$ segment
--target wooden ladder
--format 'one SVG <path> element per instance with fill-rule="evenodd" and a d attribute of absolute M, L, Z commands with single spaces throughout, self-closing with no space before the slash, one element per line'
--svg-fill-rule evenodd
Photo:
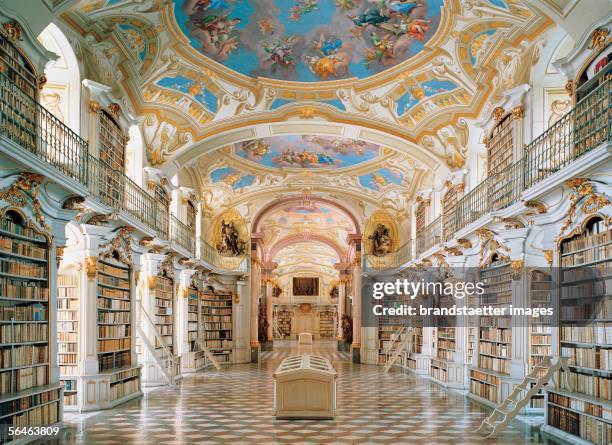
<path fill-rule="evenodd" d="M 217 370 L 221 370 L 221 366 L 212 353 L 201 339 L 197 338 L 195 341 L 196 343 L 215 368 Z"/>
<path fill-rule="evenodd" d="M 384 369 L 384 373 L 388 372 L 400 356 L 411 343 L 411 340 L 414 334 L 414 328 L 410 327 L 402 326 L 398 330 L 391 338 L 391 342 L 388 344 L 388 348 L 384 348 L 387 358 Z"/>
<path fill-rule="evenodd" d="M 555 378 L 555 374 L 562 369 L 565 380 L 569 374 L 569 369 L 567 365 L 568 357 L 561 357 L 553 364 L 550 357 L 545 357 L 542 362 L 535 366 L 525 377 L 521 383 L 515 386 L 512 392 L 498 407 L 494 409 L 493 413 L 484 419 L 475 433 L 484 433 L 489 431 L 488 438 L 495 438 L 499 432 L 506 428 L 510 421 L 529 403 L 530 399 L 540 391 L 550 380 Z"/>

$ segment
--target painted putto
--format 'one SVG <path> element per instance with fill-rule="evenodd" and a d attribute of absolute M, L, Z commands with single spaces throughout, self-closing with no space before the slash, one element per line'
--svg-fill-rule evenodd
<path fill-rule="evenodd" d="M 236 144 L 233 151 L 238 156 L 264 166 L 275 168 L 297 168 L 304 169 L 329 168 L 341 168 L 354 166 L 376 158 L 381 152 L 381 146 L 361 141 L 345 138 L 322 136 L 283 136 L 258 139 Z"/>
<path fill-rule="evenodd" d="M 422 51 L 439 25 L 443 0 L 175 0 L 175 17 L 180 28 L 190 41 L 191 45 L 205 55 L 240 73 L 250 76 L 299 81 L 333 80 L 353 77 L 364 78 L 398 64 Z"/>

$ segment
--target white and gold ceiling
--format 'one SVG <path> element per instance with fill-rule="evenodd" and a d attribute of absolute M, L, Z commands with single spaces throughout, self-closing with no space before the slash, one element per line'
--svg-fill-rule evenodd
<path fill-rule="evenodd" d="M 537 62 L 543 34 L 553 23 L 523 0 L 148 0 L 139 2 L 120 0 L 83 0 L 61 17 L 61 25 L 91 79 L 112 86 L 114 95 L 140 122 L 148 163 L 171 174 L 178 173 L 182 183 L 197 190 L 207 211 L 236 206 L 268 196 L 268 200 L 294 193 L 320 193 L 359 207 L 386 208 L 401 220 L 418 190 L 432 185 L 434 174 L 440 179 L 465 166 L 469 148 L 469 121 L 491 111 L 503 92 L 528 80 L 531 65 Z M 333 243 L 343 230 L 338 220 L 299 223 L 286 228 L 279 220 L 294 218 L 279 211 L 270 217 L 270 244 L 290 233 L 328 231 Z"/>

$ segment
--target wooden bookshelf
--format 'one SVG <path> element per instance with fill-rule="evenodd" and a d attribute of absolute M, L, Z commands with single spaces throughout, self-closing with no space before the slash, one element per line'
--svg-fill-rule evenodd
<path fill-rule="evenodd" d="M 61 418 L 60 384 L 51 384 L 50 365 L 50 311 L 56 309 L 49 306 L 50 297 L 49 280 L 51 270 L 50 259 L 50 241 L 46 236 L 31 228 L 30 222 L 26 220 L 18 212 L 8 211 L 0 221 L 0 421 L 5 427 L 0 432 L 0 441 L 4 443 L 12 440 L 8 435 L 8 426 L 47 426 L 57 424 Z"/>
<path fill-rule="evenodd" d="M 99 259 L 97 265 L 98 280 L 97 285 L 97 324 L 98 338 L 97 343 L 99 372 L 104 373 L 131 366 L 132 329 L 131 316 L 131 272 L 129 268 L 114 257 L 109 257 L 104 259 Z"/>
<path fill-rule="evenodd" d="M 612 229 L 606 227 L 604 222 L 599 216 L 586 221 L 583 232 L 561 241 L 559 254 L 560 274 L 560 335 L 559 339 L 560 355 L 569 358 L 569 375 L 565 376 L 561 372 L 559 388 L 547 387 L 546 414 L 546 424 L 549 430 L 562 432 L 599 445 L 606 445 L 612 442 L 612 306 L 609 284 L 612 273 Z"/>
<path fill-rule="evenodd" d="M 8 39 L 4 35 L 0 33 L 0 72 L 6 76 L 22 91 L 28 96 L 37 100 L 38 94 L 38 84 L 36 72 L 26 57 L 24 57 L 19 49 Z M 29 111 L 33 113 L 34 109 Z"/>
<path fill-rule="evenodd" d="M 552 345 L 551 336 L 552 316 L 541 316 L 537 318 L 532 317 L 530 329 L 530 356 L 529 360 L 530 370 L 535 366 L 539 364 L 547 357 L 552 356 Z M 550 274 L 539 270 L 533 270 L 530 275 L 530 282 L 529 286 L 531 307 L 549 307 L 552 303 L 552 283 Z M 531 409 L 544 411 L 544 393 L 541 391 L 531 399 L 530 404 Z"/>
<path fill-rule="evenodd" d="M 188 291 L 188 308 L 187 313 L 188 317 L 187 338 L 189 346 L 189 351 L 195 351 L 197 348 L 196 341 L 198 337 L 199 327 L 199 294 L 197 289 L 189 286 Z"/>
<path fill-rule="evenodd" d="M 480 316 L 478 320 L 476 362 L 470 371 L 470 393 L 493 404 L 501 403 L 500 386 L 502 377 L 509 375 L 512 347 L 512 334 L 511 317 L 491 316 Z M 512 275 L 510 264 L 493 258 L 492 264 L 487 268 L 481 270 L 480 280 L 483 284 L 485 291 L 480 298 L 480 306 L 492 306 L 501 307 L 510 305 L 512 301 Z"/>
<path fill-rule="evenodd" d="M 276 314 L 278 327 L 283 339 L 288 339 L 291 337 L 292 321 L 292 312 L 288 310 L 280 309 L 282 310 L 278 310 Z"/>
<path fill-rule="evenodd" d="M 393 344 L 392 336 L 397 333 L 401 326 L 401 317 L 381 316 L 377 317 L 379 322 L 378 331 L 377 347 L 378 351 L 378 364 L 385 364 L 387 360 L 387 355 L 385 351 Z"/>
<path fill-rule="evenodd" d="M 204 342 L 219 362 L 229 363 L 232 361 L 233 343 L 233 298 L 231 293 L 221 293 L 209 291 L 204 291 L 200 295 Z"/>
<path fill-rule="evenodd" d="M 321 339 L 334 339 L 336 336 L 336 330 L 335 318 L 336 320 L 335 312 L 331 310 L 322 310 L 319 315 L 319 335 Z"/>
<path fill-rule="evenodd" d="M 79 374 L 78 365 L 79 341 L 79 311 L 80 305 L 78 291 L 78 276 L 74 274 L 63 273 L 58 275 L 58 297 L 57 302 L 58 314 L 57 318 L 58 362 L 60 373 L 60 380 L 64 385 L 64 407 L 70 407 L 78 405 L 77 384 L 76 376 Z"/>
<path fill-rule="evenodd" d="M 513 115 L 509 113 L 499 121 L 491 131 L 486 144 L 487 152 L 487 170 L 489 176 L 494 175 L 499 173 L 512 164 L 514 148 L 514 139 L 513 135 L 514 129 L 514 120 Z"/>
<path fill-rule="evenodd" d="M 157 332 L 166 347 L 170 353 L 174 353 L 174 321 L 175 317 L 173 280 L 163 276 L 157 276 L 155 279 L 155 285 L 152 291 L 152 296 L 155 302 L 155 308 L 154 321 Z M 155 348 L 162 360 L 166 358 L 163 346 L 156 337 L 155 344 Z"/>

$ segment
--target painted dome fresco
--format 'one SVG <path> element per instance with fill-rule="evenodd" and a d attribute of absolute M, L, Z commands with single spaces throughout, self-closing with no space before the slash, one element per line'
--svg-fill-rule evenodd
<path fill-rule="evenodd" d="M 343 79 L 354 77 L 363 78 L 379 73 L 406 60 L 422 51 L 426 42 L 433 36 L 440 22 L 443 0 L 174 0 L 175 19 L 192 46 L 204 55 L 244 75 L 284 80 L 306 82 Z"/>

